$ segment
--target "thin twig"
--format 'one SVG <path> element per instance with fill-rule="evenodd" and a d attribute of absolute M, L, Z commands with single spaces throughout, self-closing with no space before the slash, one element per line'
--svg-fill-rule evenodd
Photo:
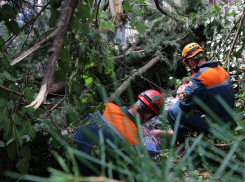
<path fill-rule="evenodd" d="M 224 64 L 223 65 L 227 64 L 225 63 L 228 62 L 227 71 L 228 75 L 229 74 L 230 64 L 230 60 L 231 52 L 232 52 L 237 39 L 240 32 L 241 26 L 242 26 L 245 15 L 245 7 L 240 21 L 240 22 L 237 32 L 232 43 L 231 47 L 227 56 L 227 58 Z"/>
<path fill-rule="evenodd" d="M 33 24 L 36 20 L 46 8 L 50 3 L 49 1 L 41 10 L 33 19 L 28 22 L 22 27 L 20 29 L 18 33 L 18 34 L 25 28 L 30 24 L 33 22 Z M 4 45 L 10 40 L 12 41 L 6 46 L 5 50 L 7 50 L 7 49 L 10 44 L 18 35 L 14 35 L 12 36 L 1 45 L 0 44 L 0 48 Z M 10 39 L 14 38 L 13 39 L 13 40 Z"/>
<path fill-rule="evenodd" d="M 234 140 L 233 142 L 225 144 L 221 144 L 211 143 L 213 146 L 224 147 L 234 144 Z M 245 137 L 243 137 L 241 141 L 245 140 Z"/>
<path fill-rule="evenodd" d="M 163 14 L 175 20 L 176 21 L 178 21 L 178 19 L 176 19 L 173 15 L 173 17 L 168 14 L 168 13 L 163 10 L 158 1 L 159 0 L 154 0 L 156 6 L 159 11 Z"/>
<path fill-rule="evenodd" d="M 21 101 L 21 97 L 19 97 L 19 100 L 14 112 L 15 113 L 16 113 Z"/>
<path fill-rule="evenodd" d="M 42 106 L 48 114 L 53 124 L 56 128 L 57 130 L 62 131 L 64 129 L 60 129 L 54 121 L 49 111 L 42 105 Z"/>
<path fill-rule="evenodd" d="M 99 2 L 97 6 L 96 19 L 95 26 L 98 27 L 98 14 L 99 8 L 101 1 L 102 0 L 99 0 Z"/>
<path fill-rule="evenodd" d="M 59 106 L 57 105 L 59 105 L 66 99 L 64 98 L 62 99 L 55 105 L 49 110 L 49 114 L 50 113 L 55 109 Z M 48 112 L 44 113 L 41 117 L 44 117 L 48 115 Z"/>
<path fill-rule="evenodd" d="M 228 34 L 225 40 L 222 45 L 216 53 L 212 58 L 210 61 L 210 62 L 214 60 L 214 59 L 223 47 L 224 45 L 228 39 L 233 30 L 241 19 L 241 16 L 234 25 Z"/>
<path fill-rule="evenodd" d="M 6 91 L 14 94 L 19 96 L 23 96 L 24 95 L 18 92 L 5 87 L 1 85 L 0 84 L 0 89 L 2 89 Z"/>
<path fill-rule="evenodd" d="M 234 80 L 231 82 L 234 82 L 245 81 L 245 79 L 242 79 L 238 80 Z"/>
<path fill-rule="evenodd" d="M 144 77 L 148 82 L 154 85 L 158 88 L 162 90 L 166 90 L 157 85 L 153 82 L 152 82 L 148 79 L 145 77 Z"/>

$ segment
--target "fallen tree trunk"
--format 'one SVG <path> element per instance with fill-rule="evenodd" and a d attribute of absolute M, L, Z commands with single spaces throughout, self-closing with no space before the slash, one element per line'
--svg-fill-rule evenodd
<path fill-rule="evenodd" d="M 46 99 L 47 95 L 51 89 L 51 87 L 53 83 L 53 79 L 54 73 L 56 69 L 56 65 L 61 51 L 65 36 L 66 36 L 67 30 L 71 20 L 75 9 L 78 3 L 78 0 L 65 0 L 56 26 L 53 32 L 47 37 L 42 41 L 40 42 L 17 58 L 12 61 L 10 65 L 13 65 L 17 63 L 23 59 L 48 42 L 52 42 L 51 48 L 48 51 L 48 57 L 47 64 L 44 75 L 39 93 L 37 97 L 30 105 L 29 105 L 25 107 L 29 107 L 33 106 L 35 110 L 36 109 L 41 105 L 42 101 Z"/>
<path fill-rule="evenodd" d="M 144 66 L 141 68 L 131 76 L 125 81 L 123 83 L 108 99 L 109 102 L 113 102 L 115 98 L 119 96 L 125 91 L 126 91 L 126 90 L 131 83 L 131 81 L 135 80 L 135 78 L 136 78 L 138 74 L 143 74 L 143 73 L 151 68 L 160 60 L 160 56 L 157 56 L 149 62 Z"/>

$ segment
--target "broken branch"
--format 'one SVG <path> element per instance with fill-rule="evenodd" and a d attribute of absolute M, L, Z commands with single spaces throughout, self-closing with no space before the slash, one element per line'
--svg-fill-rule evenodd
<path fill-rule="evenodd" d="M 165 11 L 163 9 L 160 5 L 158 1 L 159 0 L 154 0 L 156 6 L 159 11 L 163 14 L 175 20 L 175 21 L 179 21 L 173 16 L 174 17 L 171 16 Z"/>
<path fill-rule="evenodd" d="M 142 74 L 146 71 L 153 67 L 160 59 L 160 56 L 157 56 L 149 62 L 144 66 L 141 68 L 126 80 L 113 94 L 109 97 L 108 101 L 110 102 L 114 101 L 114 99 L 118 96 L 120 96 L 128 87 L 131 83 L 131 81 L 135 80 L 135 78 L 136 78 L 138 74 Z"/>
<path fill-rule="evenodd" d="M 48 93 L 51 89 L 51 85 L 52 87 L 54 73 L 56 69 L 56 65 L 58 60 L 67 31 L 69 25 L 75 9 L 78 3 L 78 0 L 65 0 L 61 10 L 60 16 L 57 22 L 57 24 L 53 32 L 47 37 L 42 41 L 33 47 L 30 52 L 24 53 L 24 54 L 21 58 L 25 57 L 31 53 L 35 50 L 36 50 L 44 44 L 50 41 L 52 41 L 52 43 L 51 47 L 48 51 L 48 57 L 47 64 L 43 78 L 41 86 L 39 93 L 37 97 L 30 105 L 29 105 L 25 107 L 29 107 L 33 106 L 36 110 L 46 98 Z M 18 59 L 13 61 L 11 65 L 15 64 L 16 63 L 22 59 Z"/>

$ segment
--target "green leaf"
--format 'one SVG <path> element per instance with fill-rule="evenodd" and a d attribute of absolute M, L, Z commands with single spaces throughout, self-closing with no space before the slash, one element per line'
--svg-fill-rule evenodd
<path fill-rule="evenodd" d="M 2 141 L 0 141 L 0 147 L 5 147 L 5 143 Z"/>
<path fill-rule="evenodd" d="M 26 174 L 28 172 L 30 165 L 28 160 L 26 159 L 21 159 L 16 163 L 16 167 L 19 172 L 23 174 Z"/>
<path fill-rule="evenodd" d="M 70 57 L 70 53 L 67 49 L 63 48 L 62 49 L 60 54 L 60 58 L 65 62 L 69 62 Z"/>
<path fill-rule="evenodd" d="M 105 22 L 101 22 L 100 25 L 100 29 L 104 28 L 102 29 L 108 29 L 112 31 L 113 33 L 115 31 L 115 27 L 113 23 L 109 21 L 103 21 Z"/>
<path fill-rule="evenodd" d="M 129 2 L 124 0 L 123 3 L 124 1 L 123 8 L 126 13 L 127 12 L 130 10 L 130 6 Z"/>
<path fill-rule="evenodd" d="M 78 51 L 79 57 L 82 57 L 84 52 L 85 52 L 86 47 L 82 42 L 81 44 L 80 42 Z"/>
<path fill-rule="evenodd" d="M 67 81 L 66 76 L 66 74 L 61 70 L 57 70 L 54 74 L 53 82 L 56 83 L 60 81 L 66 82 Z"/>
<path fill-rule="evenodd" d="M 56 9 L 60 7 L 61 5 L 62 0 L 50 0 L 50 6 L 54 9 Z"/>
<path fill-rule="evenodd" d="M 29 147 L 27 146 L 25 146 L 21 148 L 20 151 L 20 155 L 21 157 L 29 160 L 30 158 L 31 160 L 31 151 Z"/>
<path fill-rule="evenodd" d="M 14 141 L 14 138 L 9 139 L 6 143 L 6 147 L 7 146 Z"/>
<path fill-rule="evenodd" d="M 76 8 L 77 8 L 77 12 L 75 14 L 79 20 L 81 18 L 84 16 L 84 13 L 82 9 L 83 4 L 80 0 L 79 2 Z"/>
<path fill-rule="evenodd" d="M 0 36 L 0 45 L 1 47 L 4 43 L 4 38 L 3 40 L 2 36 Z"/>
<path fill-rule="evenodd" d="M 142 13 L 146 13 L 144 12 L 148 10 L 148 9 L 145 5 L 142 10 Z"/>
<path fill-rule="evenodd" d="M 100 14 L 100 17 L 105 20 L 108 20 L 108 16 L 106 12 L 104 11 L 103 10 Z"/>
<path fill-rule="evenodd" d="M 194 116 L 195 110 L 192 110 L 188 112 L 186 116 L 186 118 L 189 118 Z"/>
<path fill-rule="evenodd" d="M 86 33 L 89 33 L 90 32 L 90 28 L 89 28 L 88 24 L 84 23 L 85 24 L 82 24 L 81 30 Z"/>
<path fill-rule="evenodd" d="M 80 121 L 79 120 L 75 114 L 73 113 L 70 113 L 66 114 L 66 122 L 68 126 L 70 123 L 79 124 Z"/>
<path fill-rule="evenodd" d="M 23 121 L 20 115 L 15 113 L 12 117 L 15 124 L 21 126 L 23 125 Z"/>
<path fill-rule="evenodd" d="M 98 108 L 99 111 L 102 116 L 104 112 L 106 108 L 107 107 L 103 104 L 101 104 Z"/>
<path fill-rule="evenodd" d="M 235 131 L 243 130 L 243 127 L 241 126 L 239 126 L 235 128 Z"/>
<path fill-rule="evenodd" d="M 88 5 L 83 4 L 79 6 L 78 7 L 78 12 L 79 10 L 82 14 L 82 17 L 90 18 L 90 7 L 89 9 Z"/>
<path fill-rule="evenodd" d="M 0 79 L 0 85 L 3 85 L 3 81 L 4 80 Z"/>
<path fill-rule="evenodd" d="M 74 98 L 75 102 L 75 107 L 76 105 L 75 109 L 78 111 L 76 112 L 82 112 L 84 107 L 84 105 L 82 103 L 81 99 L 76 97 Z"/>
<path fill-rule="evenodd" d="M 142 10 L 139 4 L 134 4 L 131 9 L 134 15 L 138 16 L 142 16 Z"/>
<path fill-rule="evenodd" d="M 5 67 L 9 69 L 13 70 L 13 68 L 10 64 L 10 60 L 9 57 L 5 56 L 1 59 Z"/>
<path fill-rule="evenodd" d="M 95 148 L 94 147 L 91 151 L 91 155 L 95 157 L 96 156 L 95 152 Z"/>
<path fill-rule="evenodd" d="M 45 113 L 45 111 L 43 109 L 39 108 L 37 109 L 33 112 L 34 116 L 38 118 L 40 115 Z"/>
<path fill-rule="evenodd" d="M 21 134 L 20 134 L 16 128 L 15 127 L 15 132 L 14 137 L 15 135 L 15 140 L 21 145 L 23 145 L 23 138 Z"/>
<path fill-rule="evenodd" d="M 91 77 L 89 77 L 85 75 L 83 75 L 84 80 L 87 85 L 89 85 L 93 82 L 93 78 Z"/>
<path fill-rule="evenodd" d="M 29 101 L 27 102 L 32 102 L 34 99 L 34 95 L 35 93 L 27 87 L 24 91 L 24 94 L 25 98 Z"/>
<path fill-rule="evenodd" d="M 193 12 L 191 12 L 190 14 L 191 16 L 195 16 L 197 15 Z"/>
<path fill-rule="evenodd" d="M 31 126 L 29 126 L 27 132 L 29 136 L 33 139 L 36 138 L 36 130 Z"/>
<path fill-rule="evenodd" d="M 99 148 L 95 150 L 95 154 L 99 156 L 101 155 L 101 152 Z"/>
<path fill-rule="evenodd" d="M 35 111 L 33 107 L 24 107 L 26 106 L 22 107 L 22 112 L 34 112 Z"/>
<path fill-rule="evenodd" d="M 96 64 L 97 66 L 97 70 L 98 68 L 99 73 L 102 73 L 102 61 L 98 60 Z"/>
<path fill-rule="evenodd" d="M 68 28 L 68 31 L 72 31 L 74 27 L 75 30 L 78 28 L 79 20 L 76 16 L 73 16 Z"/>
<path fill-rule="evenodd" d="M 8 103 L 8 101 L 4 99 L 0 99 L 0 107 L 5 107 Z"/>
<path fill-rule="evenodd" d="M 16 156 L 18 151 L 17 152 L 17 147 L 16 142 L 13 142 L 8 146 L 7 151 L 8 157 L 11 159 L 15 159 Z"/>
<path fill-rule="evenodd" d="M 14 20 L 10 20 L 12 21 L 6 21 L 5 24 L 7 27 L 9 32 L 11 33 L 11 32 L 16 35 L 18 34 L 20 29 L 17 22 Z"/>
<path fill-rule="evenodd" d="M 217 13 L 220 9 L 217 5 L 214 5 L 214 9 Z"/>
<path fill-rule="evenodd" d="M 234 9 L 230 14 L 230 16 L 233 16 L 235 14 Z"/>
<path fill-rule="evenodd" d="M 65 62 L 61 60 L 59 60 L 58 64 L 60 69 L 63 71 L 69 71 L 70 70 L 70 66 L 69 66 L 68 62 Z"/>
<path fill-rule="evenodd" d="M 29 142 L 30 140 L 30 136 L 28 135 L 24 135 L 23 138 L 24 142 Z"/>
<path fill-rule="evenodd" d="M 195 18 L 193 18 L 192 21 L 193 24 L 195 24 L 197 19 Z"/>
<path fill-rule="evenodd" d="M 137 18 L 133 16 L 132 18 L 131 16 L 131 20 L 130 24 L 133 29 L 136 25 L 137 19 Z"/>
<path fill-rule="evenodd" d="M 0 114 L 1 118 L 0 116 L 0 121 L 4 121 L 8 119 L 9 119 L 9 113 L 6 107 L 2 107 L 4 108 L 0 108 Z"/>
<path fill-rule="evenodd" d="M 3 73 L 6 79 L 10 81 L 16 81 L 16 79 L 11 76 L 10 73 L 9 73 L 5 71 Z"/>
<path fill-rule="evenodd" d="M 81 84 L 77 81 L 72 81 L 71 87 L 71 91 L 75 93 L 77 97 L 78 96 L 79 97 L 80 96 L 82 92 L 82 88 Z"/>
<path fill-rule="evenodd" d="M 136 24 L 136 28 L 139 33 L 144 34 L 145 32 L 146 26 L 144 21 L 143 20 L 139 20 Z"/>
<path fill-rule="evenodd" d="M 2 7 L 2 14 L 4 18 L 2 18 L 6 21 L 8 21 L 10 19 L 15 19 L 16 18 L 13 8 L 8 4 L 4 4 Z"/>
<path fill-rule="evenodd" d="M 56 23 L 60 15 L 60 12 L 54 9 L 52 9 L 51 14 L 51 16 L 49 20 L 49 25 L 52 29 L 53 28 L 56 26 Z"/>

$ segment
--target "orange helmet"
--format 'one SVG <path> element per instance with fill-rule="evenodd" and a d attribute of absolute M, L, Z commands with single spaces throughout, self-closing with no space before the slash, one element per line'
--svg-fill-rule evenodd
<path fill-rule="evenodd" d="M 158 91 L 154 90 L 150 90 L 146 91 L 138 95 L 138 98 L 150 108 L 158 115 L 160 114 L 160 107 L 162 103 L 162 96 Z"/>
<path fill-rule="evenodd" d="M 191 43 L 187 45 L 186 45 L 183 50 L 182 53 L 182 57 L 184 64 L 186 60 L 186 59 L 194 57 L 195 55 L 201 52 L 205 52 L 204 51 L 197 43 Z"/>

